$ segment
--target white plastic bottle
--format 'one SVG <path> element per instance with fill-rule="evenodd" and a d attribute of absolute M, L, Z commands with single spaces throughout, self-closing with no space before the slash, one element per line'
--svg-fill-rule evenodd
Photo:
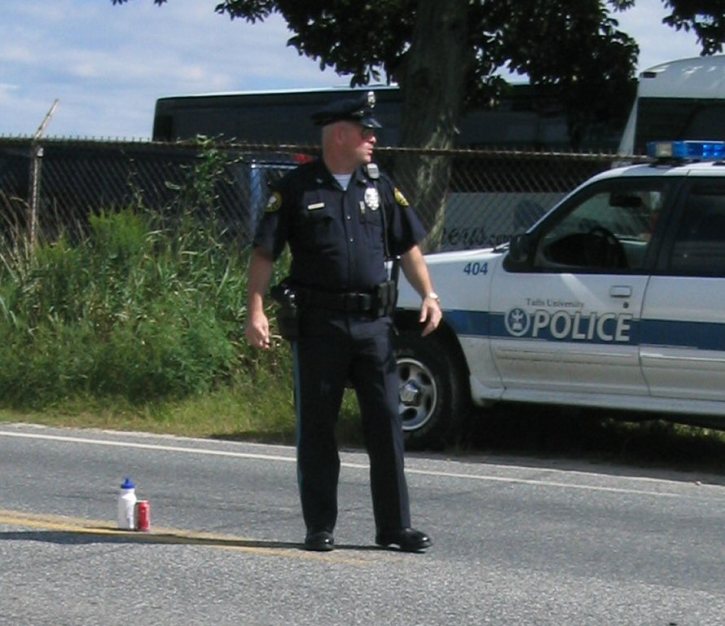
<path fill-rule="evenodd" d="M 127 477 L 121 485 L 118 500 L 118 529 L 133 530 L 135 527 L 135 505 L 137 500 L 134 483 Z"/>

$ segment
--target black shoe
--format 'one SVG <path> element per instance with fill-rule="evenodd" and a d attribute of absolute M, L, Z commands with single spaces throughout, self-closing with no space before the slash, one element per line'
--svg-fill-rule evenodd
<path fill-rule="evenodd" d="M 432 542 L 426 534 L 413 528 L 405 528 L 393 531 L 382 531 L 377 534 L 375 541 L 377 545 L 387 547 L 393 545 L 397 545 L 401 551 L 408 552 L 419 552 L 424 550 L 431 546 Z"/>
<path fill-rule="evenodd" d="M 334 549 L 334 538 L 331 532 L 321 531 L 320 532 L 310 533 L 305 538 L 304 546 L 306 550 L 315 551 L 330 551 Z"/>

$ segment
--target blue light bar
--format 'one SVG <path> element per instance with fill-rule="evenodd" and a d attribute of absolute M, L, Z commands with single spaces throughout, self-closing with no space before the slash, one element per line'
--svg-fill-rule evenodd
<path fill-rule="evenodd" d="M 714 160 L 725 159 L 725 141 L 701 141 L 688 140 L 684 141 L 668 141 L 648 142 L 647 147 L 647 155 L 654 158 L 665 158 L 699 160 Z"/>

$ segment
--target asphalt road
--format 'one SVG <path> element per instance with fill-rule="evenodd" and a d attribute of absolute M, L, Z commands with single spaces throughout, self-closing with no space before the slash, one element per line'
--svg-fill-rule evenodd
<path fill-rule="evenodd" d="M 414 625 L 434 624 L 725 625 L 725 476 L 648 472 L 630 468 L 523 459 L 408 456 L 407 467 L 415 525 L 429 532 L 436 544 L 425 554 L 410 555 L 374 547 L 366 455 L 355 452 L 343 452 L 336 551 L 312 554 L 299 549 L 303 534 L 296 488 L 294 450 L 288 447 L 0 424 L 0 625 L 212 624 L 216 625 Z M 115 530 L 117 487 L 128 474 L 135 480 L 139 497 L 151 502 L 151 533 Z"/>

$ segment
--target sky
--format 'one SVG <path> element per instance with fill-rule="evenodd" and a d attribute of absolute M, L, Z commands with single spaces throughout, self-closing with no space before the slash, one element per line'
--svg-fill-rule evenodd
<path fill-rule="evenodd" d="M 127 139 L 150 139 L 155 100 L 162 96 L 219 92 L 317 88 L 347 86 L 350 80 L 329 70 L 320 71 L 318 62 L 301 56 L 285 44 L 291 35 L 283 19 L 276 15 L 262 23 L 251 24 L 216 14 L 213 9 L 218 0 L 171 0 L 160 8 L 150 0 L 131 0 L 122 6 L 113 6 L 110 0 L 3 0 L 0 12 L 0 136 L 33 136 L 56 99 L 57 105 L 45 129 L 46 136 Z M 640 47 L 639 70 L 673 59 L 698 56 L 699 50 L 694 34 L 678 32 L 660 23 L 666 13 L 661 0 L 638 0 L 634 9 L 616 16 L 622 29 L 635 38 Z"/>

